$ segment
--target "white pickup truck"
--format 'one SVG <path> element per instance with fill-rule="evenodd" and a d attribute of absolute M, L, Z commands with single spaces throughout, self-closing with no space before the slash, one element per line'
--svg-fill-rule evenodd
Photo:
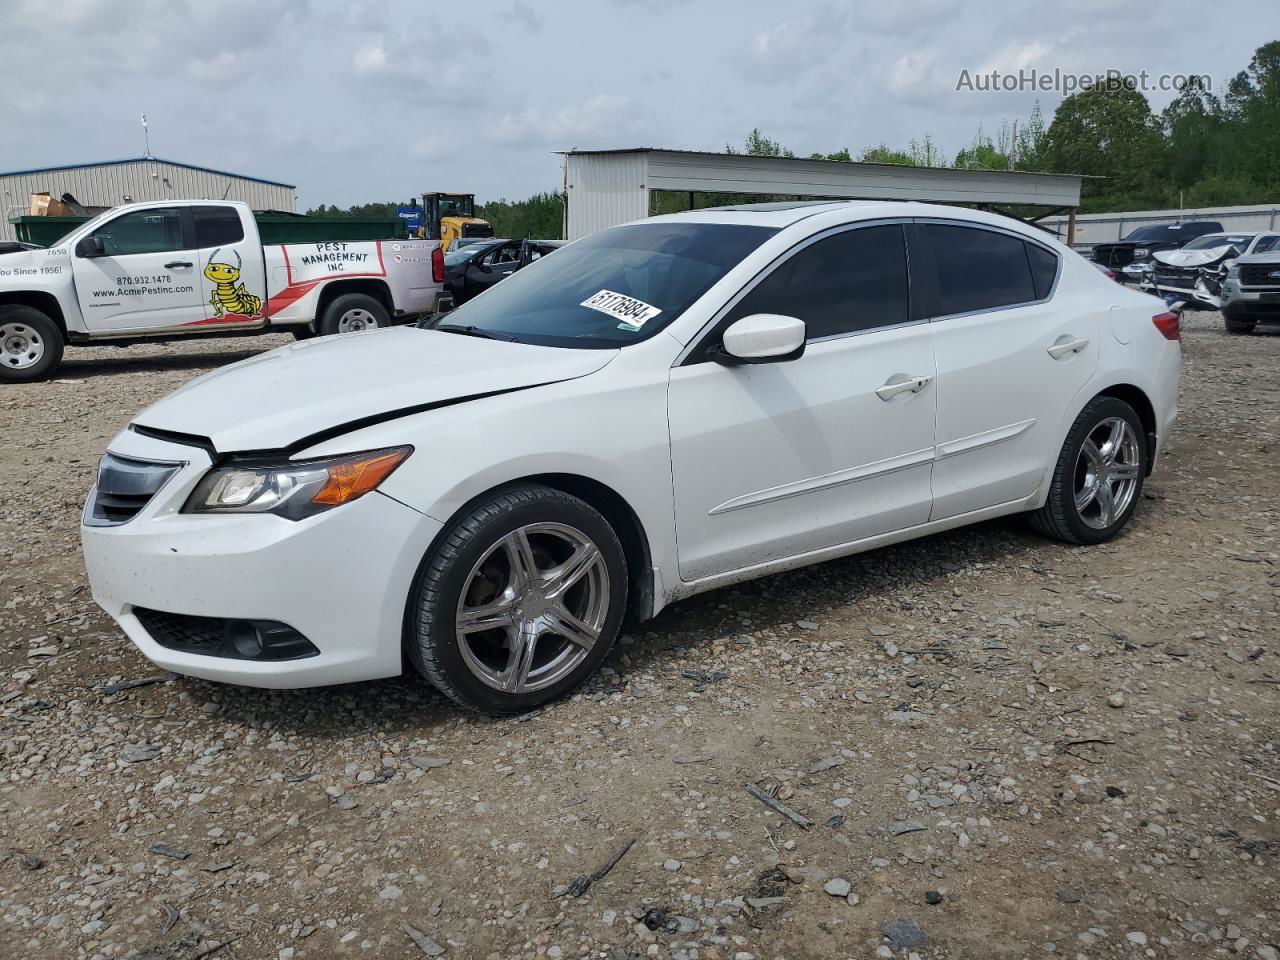
<path fill-rule="evenodd" d="M 287 330 L 300 337 L 370 329 L 435 311 L 446 305 L 443 257 L 438 240 L 330 241 L 263 245 L 253 213 L 245 203 L 220 201 L 162 201 L 121 205 L 83 223 L 49 247 L 0 254 L 0 382 L 34 381 L 53 375 L 67 345 L 128 344 L 150 339 L 249 334 Z"/>

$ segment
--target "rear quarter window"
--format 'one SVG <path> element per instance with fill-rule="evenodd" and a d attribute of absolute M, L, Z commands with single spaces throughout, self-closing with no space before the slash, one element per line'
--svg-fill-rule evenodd
<path fill-rule="evenodd" d="M 932 251 L 935 267 L 937 301 L 933 313 L 937 317 L 987 310 L 1040 300 L 1048 295 L 1057 271 L 1057 257 L 1046 249 L 1024 241 L 1012 235 L 975 227 L 923 223 L 922 228 Z"/>

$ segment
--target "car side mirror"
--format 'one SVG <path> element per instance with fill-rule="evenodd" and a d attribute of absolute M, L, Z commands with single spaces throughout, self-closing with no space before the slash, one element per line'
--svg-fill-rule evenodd
<path fill-rule="evenodd" d="M 797 359 L 803 355 L 806 342 L 806 327 L 804 321 L 794 317 L 774 314 L 754 314 L 737 320 L 726 329 L 722 336 L 722 345 L 716 354 L 717 361 L 731 365 L 769 363 Z"/>
<path fill-rule="evenodd" d="M 478 263 L 474 266 L 482 273 L 488 274 L 492 272 L 492 266 L 482 263 Z"/>
<path fill-rule="evenodd" d="M 77 245 L 76 250 L 77 256 L 84 258 L 93 258 L 105 256 L 105 246 L 103 241 L 100 237 L 94 236 L 84 237 Z"/>

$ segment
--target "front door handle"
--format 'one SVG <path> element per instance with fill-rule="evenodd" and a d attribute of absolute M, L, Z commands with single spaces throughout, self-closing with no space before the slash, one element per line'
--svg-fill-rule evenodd
<path fill-rule="evenodd" d="M 164 265 L 166 269 L 189 268 L 193 266 L 193 262 L 189 261 L 171 261 Z"/>
<path fill-rule="evenodd" d="M 1047 348 L 1047 352 L 1053 359 L 1058 360 L 1077 354 L 1084 350 L 1090 343 L 1089 338 L 1073 338 L 1069 335 L 1063 335 Z"/>
<path fill-rule="evenodd" d="M 903 374 L 898 374 L 874 391 L 881 400 L 888 401 L 901 394 L 909 392 L 915 394 L 921 392 L 932 380 L 932 376 L 917 376 L 913 377 Z"/>

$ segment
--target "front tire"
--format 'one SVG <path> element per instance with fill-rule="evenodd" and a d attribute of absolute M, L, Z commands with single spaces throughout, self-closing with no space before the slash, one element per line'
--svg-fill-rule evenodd
<path fill-rule="evenodd" d="M 1247 334 L 1254 331 L 1257 321 L 1234 311 L 1223 311 L 1225 328 L 1228 333 L 1239 334 Z"/>
<path fill-rule="evenodd" d="M 348 293 L 336 297 L 324 310 L 321 317 L 317 322 L 317 331 L 319 335 L 356 332 L 386 327 L 390 325 L 390 316 L 385 306 L 375 298 L 367 294 L 357 293 Z"/>
<path fill-rule="evenodd" d="M 1131 406 L 1117 398 L 1101 396 L 1093 399 L 1080 413 L 1067 436 L 1054 469 L 1050 491 L 1045 505 L 1030 516 L 1032 527 L 1043 535 L 1072 544 L 1097 544 L 1115 537 L 1125 526 L 1140 500 L 1146 474 L 1149 455 L 1143 424 Z"/>
<path fill-rule="evenodd" d="M 14 304 L 0 307 L 0 382 L 34 382 L 51 376 L 59 366 L 63 355 L 65 340 L 57 324 L 47 315 L 36 308 L 21 304 Z"/>
<path fill-rule="evenodd" d="M 444 534 L 420 570 L 410 604 L 406 642 L 410 661 L 435 686 L 460 705 L 491 714 L 519 714 L 558 698 L 582 683 L 605 659 L 619 631 L 627 603 L 628 583 L 626 556 L 615 531 L 599 513 L 582 500 L 547 486 L 526 484 L 495 492 L 470 507 Z"/>

